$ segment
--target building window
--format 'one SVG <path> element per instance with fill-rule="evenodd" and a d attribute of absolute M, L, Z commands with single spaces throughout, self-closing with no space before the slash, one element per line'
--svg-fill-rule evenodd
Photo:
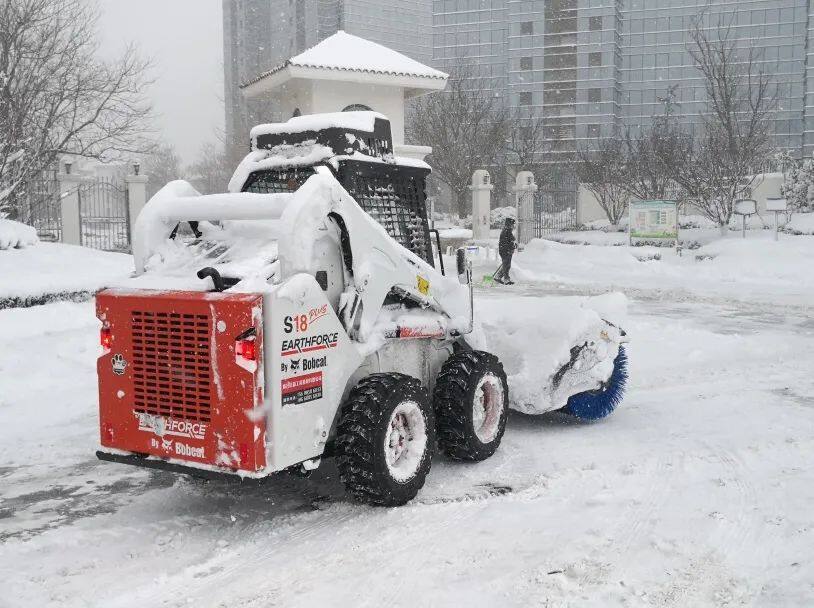
<path fill-rule="evenodd" d="M 523 35 L 533 34 L 533 22 L 529 21 L 525 22 L 520 22 L 520 34 Z"/>
<path fill-rule="evenodd" d="M 601 102 L 601 88 L 590 88 L 588 91 L 588 102 Z"/>
<path fill-rule="evenodd" d="M 518 100 L 519 105 L 523 106 L 527 106 L 532 105 L 532 92 L 520 92 Z"/>
<path fill-rule="evenodd" d="M 533 57 L 520 57 L 520 70 L 533 70 Z"/>
<path fill-rule="evenodd" d="M 600 67 L 602 64 L 602 52 L 590 52 L 589 55 L 589 66 L 594 67 Z"/>
<path fill-rule="evenodd" d="M 589 18 L 589 31 L 597 31 L 602 30 L 603 25 L 601 16 L 593 16 Z"/>
<path fill-rule="evenodd" d="M 587 124 L 587 136 L 590 138 L 600 138 L 600 124 Z"/>

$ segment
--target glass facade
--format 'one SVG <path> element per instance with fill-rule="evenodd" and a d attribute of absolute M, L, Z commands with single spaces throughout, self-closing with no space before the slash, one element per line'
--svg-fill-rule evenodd
<path fill-rule="evenodd" d="M 431 23 L 431 0 L 239 0 L 222 0 L 223 15 L 226 131 L 227 142 L 242 149 L 251 126 L 270 120 L 267 107 L 261 104 L 255 107 L 243 99 L 238 86 L 307 49 L 341 29 L 347 32 L 387 46 L 423 63 L 429 64 L 432 56 Z"/>
<path fill-rule="evenodd" d="M 574 0 L 433 0 L 433 65 L 447 71 L 462 63 L 478 63 L 482 74 L 490 77 L 496 94 L 511 107 L 530 105 L 544 119 L 548 153 L 543 161 L 570 156 L 581 140 L 609 135 L 616 128 L 639 128 L 663 111 L 663 102 L 674 85 L 675 114 L 691 129 L 698 125 L 706 96 L 703 84 L 688 52 L 689 32 L 693 17 L 706 10 L 708 21 L 731 20 L 733 40 L 756 47 L 763 70 L 772 74 L 777 85 L 778 106 L 773 125 L 777 146 L 803 156 L 814 152 L 814 9 L 807 0 Z"/>

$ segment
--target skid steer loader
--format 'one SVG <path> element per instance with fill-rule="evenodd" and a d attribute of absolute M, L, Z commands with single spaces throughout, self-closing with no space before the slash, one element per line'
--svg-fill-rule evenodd
<path fill-rule="evenodd" d="M 461 249 L 453 273 L 444 268 L 437 234 L 429 229 L 425 208 L 425 180 L 430 170 L 423 162 L 394 157 L 388 119 L 370 111 L 296 117 L 285 123 L 258 126 L 251 133 L 251 151 L 235 172 L 226 194 L 201 196 L 186 182 L 171 182 L 150 200 L 137 219 L 133 246 L 137 273 L 128 286 L 99 292 L 96 301 L 103 351 L 98 360 L 101 447 L 99 459 L 200 475 L 227 474 L 255 478 L 286 470 L 312 471 L 324 457 L 334 456 L 342 482 L 354 497 L 376 505 L 400 505 L 412 499 L 423 485 L 436 444 L 450 459 L 482 461 L 496 452 L 504 432 L 509 404 L 506 374 L 497 356 L 473 348 L 468 340 L 474 326 L 471 267 Z"/>

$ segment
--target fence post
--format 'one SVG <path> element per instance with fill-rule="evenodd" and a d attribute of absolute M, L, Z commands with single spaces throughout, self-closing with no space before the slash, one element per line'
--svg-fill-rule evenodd
<path fill-rule="evenodd" d="M 82 245 L 81 224 L 81 215 L 79 191 L 79 186 L 82 180 L 81 176 L 72 172 L 72 162 L 64 162 L 64 173 L 60 172 L 58 176 L 58 195 L 60 204 L 61 222 L 62 227 L 61 234 L 61 241 L 67 244 Z"/>
<path fill-rule="evenodd" d="M 132 248 L 134 230 L 137 218 L 147 201 L 147 187 L 148 177 L 144 175 L 140 174 L 140 164 L 133 164 L 134 173 L 125 177 L 125 182 L 127 190 L 127 205 L 129 236 L 129 240 Z"/>
<path fill-rule="evenodd" d="M 472 176 L 472 181 L 469 188 L 472 193 L 472 218 L 473 240 L 479 240 L 488 239 L 490 236 L 491 193 L 494 187 L 491 181 L 488 171 L 480 169 L 474 172 Z"/>
<path fill-rule="evenodd" d="M 534 224 L 534 195 L 537 191 L 538 187 L 535 182 L 533 173 L 529 171 L 519 171 L 516 177 L 516 182 L 512 189 L 515 194 L 516 200 L 518 235 L 518 244 L 524 245 L 534 238 L 533 230 Z"/>

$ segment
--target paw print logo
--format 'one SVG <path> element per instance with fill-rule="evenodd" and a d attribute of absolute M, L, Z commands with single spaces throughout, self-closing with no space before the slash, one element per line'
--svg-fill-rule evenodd
<path fill-rule="evenodd" d="M 121 354 L 115 354 L 112 358 L 111 362 L 114 374 L 119 375 L 123 375 L 127 366 L 127 362 Z"/>

